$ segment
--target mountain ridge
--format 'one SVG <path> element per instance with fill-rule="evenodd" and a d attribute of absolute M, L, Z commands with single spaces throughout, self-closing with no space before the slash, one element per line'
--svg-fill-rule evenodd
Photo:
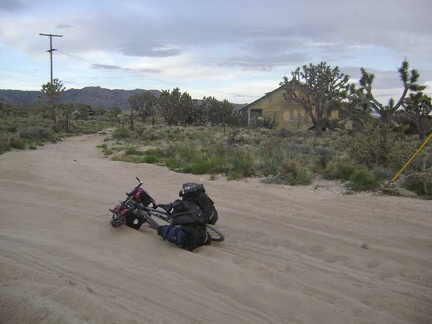
<path fill-rule="evenodd" d="M 151 90 L 139 89 L 130 90 L 118 89 L 109 89 L 98 86 L 89 86 L 81 89 L 75 89 L 73 88 L 65 90 L 63 96 L 59 102 L 62 103 L 82 104 L 91 106 L 93 108 L 99 108 L 110 109 L 117 107 L 123 110 L 131 110 L 128 101 L 129 97 L 144 92 L 150 92 L 159 98 L 161 91 L 152 89 Z M 18 108 L 33 109 L 41 105 L 40 102 L 39 97 L 43 95 L 42 91 L 2 89 L 1 89 L 0 90 L 0 98 L 3 98 L 4 102 L 12 105 Z M 245 106 L 245 104 L 233 104 L 236 110 Z"/>
<path fill-rule="evenodd" d="M 123 110 L 131 110 L 128 101 L 129 97 L 144 92 L 150 92 L 159 98 L 161 91 L 157 90 L 133 89 L 135 90 L 111 89 L 104 88 L 97 86 L 90 86 L 79 89 L 68 89 L 64 91 L 64 94 L 60 101 L 62 103 L 82 104 L 91 106 L 93 108 L 98 108 L 111 109 L 115 107 L 121 108 Z M 39 97 L 43 95 L 41 91 L 2 89 L 0 89 L 0 98 L 3 98 L 4 102 L 19 108 L 23 108 L 32 109 L 38 107 L 40 103 Z"/>

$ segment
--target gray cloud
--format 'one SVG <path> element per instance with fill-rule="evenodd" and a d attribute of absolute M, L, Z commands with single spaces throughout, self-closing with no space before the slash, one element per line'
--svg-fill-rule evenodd
<path fill-rule="evenodd" d="M 0 0 L 0 10 L 9 10 L 0 17 L 0 34 L 8 45 L 24 48 L 28 54 L 46 51 L 46 41 L 30 35 L 36 29 L 41 32 L 54 32 L 59 29 L 65 37 L 55 40 L 55 47 L 67 54 L 85 58 L 87 53 L 101 53 L 100 57 L 116 57 L 111 62 L 115 62 L 127 56 L 145 59 L 149 66 L 163 58 L 170 58 L 169 62 L 178 57 L 197 71 L 207 68 L 229 67 L 233 74 L 254 71 L 259 76 L 285 70 L 283 74 L 288 76 L 297 66 L 325 61 L 332 66 L 338 66 L 353 79 L 360 79 L 360 66 L 376 75 L 374 86 L 383 90 L 401 87 L 397 69 L 404 57 L 421 73 L 421 83 L 432 79 L 430 64 L 432 57 L 432 20 L 429 16 L 432 8 L 431 0 L 369 0 L 357 1 L 335 0 L 306 0 L 302 1 L 282 0 L 220 0 L 216 2 L 189 0 L 143 1 L 139 0 L 96 2 L 78 0 L 69 6 L 52 1 L 43 2 Z M 160 73 L 157 69 L 130 69 L 115 65 L 93 64 L 92 69 L 116 70 L 126 73 Z M 376 48 L 383 55 L 389 55 L 385 66 L 373 58 Z M 54 15 L 48 11 L 54 6 L 65 8 Z M 394 68 L 388 64 L 396 62 Z M 195 61 L 188 61 L 190 56 Z"/>
<path fill-rule="evenodd" d="M 95 69 L 114 70 L 116 70 L 129 73 L 160 73 L 161 71 L 157 69 L 143 68 L 138 68 L 134 69 L 130 68 L 125 68 L 117 65 L 103 64 L 92 64 L 91 68 Z"/>
<path fill-rule="evenodd" d="M 176 56 L 181 54 L 181 51 L 179 49 L 169 48 L 148 48 L 146 45 L 130 43 L 129 45 L 122 45 L 121 50 L 123 54 L 127 56 L 150 57 L 163 57 Z"/>
<path fill-rule="evenodd" d="M 265 55 L 244 56 L 232 57 L 226 59 L 217 65 L 224 66 L 237 66 L 242 68 L 245 70 L 249 70 L 270 71 L 274 69 L 279 66 L 283 66 L 294 65 L 298 64 L 304 61 L 308 57 L 308 53 L 298 52 L 291 53 L 276 53 Z"/>
<path fill-rule="evenodd" d="M 0 1 L 0 10 L 3 10 L 12 12 L 20 10 L 24 8 L 25 6 L 22 1 L 16 0 L 4 0 Z"/>

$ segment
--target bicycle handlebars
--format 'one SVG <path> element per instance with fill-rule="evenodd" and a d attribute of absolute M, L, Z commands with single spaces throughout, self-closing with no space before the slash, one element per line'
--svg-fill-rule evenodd
<path fill-rule="evenodd" d="M 130 193 L 126 193 L 126 194 L 128 197 L 132 197 L 142 185 L 143 184 L 139 178 L 137 176 L 136 178 L 139 183 Z"/>

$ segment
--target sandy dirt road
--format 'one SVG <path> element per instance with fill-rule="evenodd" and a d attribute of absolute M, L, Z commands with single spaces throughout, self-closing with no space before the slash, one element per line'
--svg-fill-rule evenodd
<path fill-rule="evenodd" d="M 246 323 L 330 323 L 335 324 L 358 323 L 432 323 L 432 201 L 366 194 L 345 195 L 337 186 L 324 184 L 301 187 L 263 185 L 256 179 L 235 181 L 175 173 L 159 166 L 108 161 L 96 147 L 106 137 L 98 134 L 72 138 L 34 150 L 8 152 L 0 157 L 0 323 Z M 167 203 L 177 198 L 182 182 L 203 182 L 219 212 L 218 226 L 226 236 L 225 242 L 199 248 L 191 253 L 164 242 L 150 227 L 144 226 L 138 231 L 127 228 L 114 229 L 109 225 L 109 210 L 136 184 L 135 176 L 141 177 L 145 187 L 158 202 Z"/>

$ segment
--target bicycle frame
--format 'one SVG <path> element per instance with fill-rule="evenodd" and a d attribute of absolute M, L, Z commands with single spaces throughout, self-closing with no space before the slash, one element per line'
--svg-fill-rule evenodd
<path fill-rule="evenodd" d="M 167 209 L 171 208 L 170 204 L 160 204 L 153 207 L 146 206 L 140 202 L 136 202 L 133 198 L 134 196 L 142 185 L 143 184 L 140 179 L 136 177 L 138 184 L 132 191 L 126 194 L 127 198 L 121 202 L 118 210 L 121 210 L 126 207 L 132 211 L 136 216 L 144 218 L 149 224 L 153 229 L 157 230 L 160 225 L 157 222 L 153 217 L 158 218 L 171 225 L 172 224 L 172 218 L 170 213 Z M 224 241 L 224 235 L 220 231 L 210 224 L 206 224 L 203 228 L 204 229 L 209 232 L 209 231 L 213 234 L 212 241 L 220 242 Z M 115 209 L 109 209 L 112 214 L 111 225 L 114 227 L 118 227 L 125 224 L 125 217 L 117 212 Z M 217 236 L 213 235 L 216 234 Z"/>

